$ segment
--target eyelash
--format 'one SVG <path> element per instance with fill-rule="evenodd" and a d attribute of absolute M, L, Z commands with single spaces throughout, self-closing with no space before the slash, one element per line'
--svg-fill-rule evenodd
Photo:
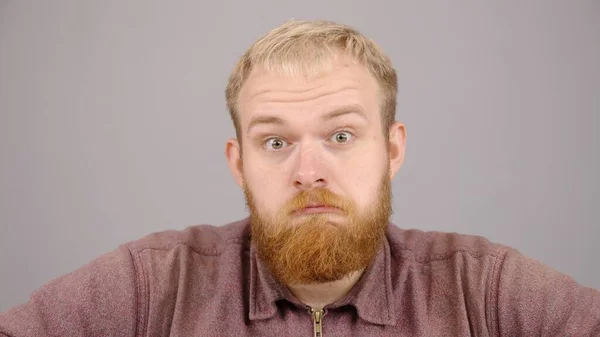
<path fill-rule="evenodd" d="M 288 143 L 286 140 L 281 137 L 276 136 L 272 136 L 267 138 L 262 142 L 263 146 L 267 151 L 276 152 L 280 151 L 280 149 L 271 149 L 267 148 L 267 143 L 272 140 L 277 139 L 282 141 L 286 143 Z M 348 142 L 348 143 L 352 141 L 356 136 L 351 130 L 345 129 L 339 129 L 341 130 L 337 130 L 330 134 L 329 139 L 335 135 L 335 134 L 342 133 L 347 133 L 351 135 L 351 139 Z M 338 143 L 341 144 L 346 144 L 344 143 Z"/>

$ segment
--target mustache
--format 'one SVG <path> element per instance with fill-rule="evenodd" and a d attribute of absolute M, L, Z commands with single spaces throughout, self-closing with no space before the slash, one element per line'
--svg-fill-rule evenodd
<path fill-rule="evenodd" d="M 349 212 L 353 206 L 351 201 L 336 194 L 325 188 L 321 188 L 317 189 L 305 190 L 299 192 L 285 204 L 284 209 L 285 215 L 305 208 L 314 205 L 337 208 L 344 212 Z"/>

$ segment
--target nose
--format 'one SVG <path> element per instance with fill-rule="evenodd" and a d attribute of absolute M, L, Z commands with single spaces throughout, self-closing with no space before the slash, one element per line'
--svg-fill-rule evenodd
<path fill-rule="evenodd" d="M 325 176 L 325 170 L 323 166 L 323 163 L 317 150 L 313 148 L 305 148 L 300 151 L 294 172 L 293 183 L 296 188 L 300 190 L 306 190 L 326 187 L 328 182 Z"/>

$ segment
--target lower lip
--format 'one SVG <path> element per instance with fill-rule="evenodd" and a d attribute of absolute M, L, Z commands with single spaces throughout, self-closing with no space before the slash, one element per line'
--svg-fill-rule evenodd
<path fill-rule="evenodd" d="M 333 213 L 338 213 L 341 211 L 340 210 L 334 207 L 308 207 L 296 211 L 293 213 L 298 214 L 314 214 Z"/>

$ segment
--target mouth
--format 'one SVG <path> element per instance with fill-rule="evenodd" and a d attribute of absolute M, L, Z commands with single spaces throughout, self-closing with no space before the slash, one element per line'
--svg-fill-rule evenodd
<path fill-rule="evenodd" d="M 310 204 L 306 206 L 306 207 L 298 209 L 293 212 L 294 215 L 322 214 L 329 213 L 341 214 L 342 212 L 340 209 L 334 206 L 322 204 Z"/>

